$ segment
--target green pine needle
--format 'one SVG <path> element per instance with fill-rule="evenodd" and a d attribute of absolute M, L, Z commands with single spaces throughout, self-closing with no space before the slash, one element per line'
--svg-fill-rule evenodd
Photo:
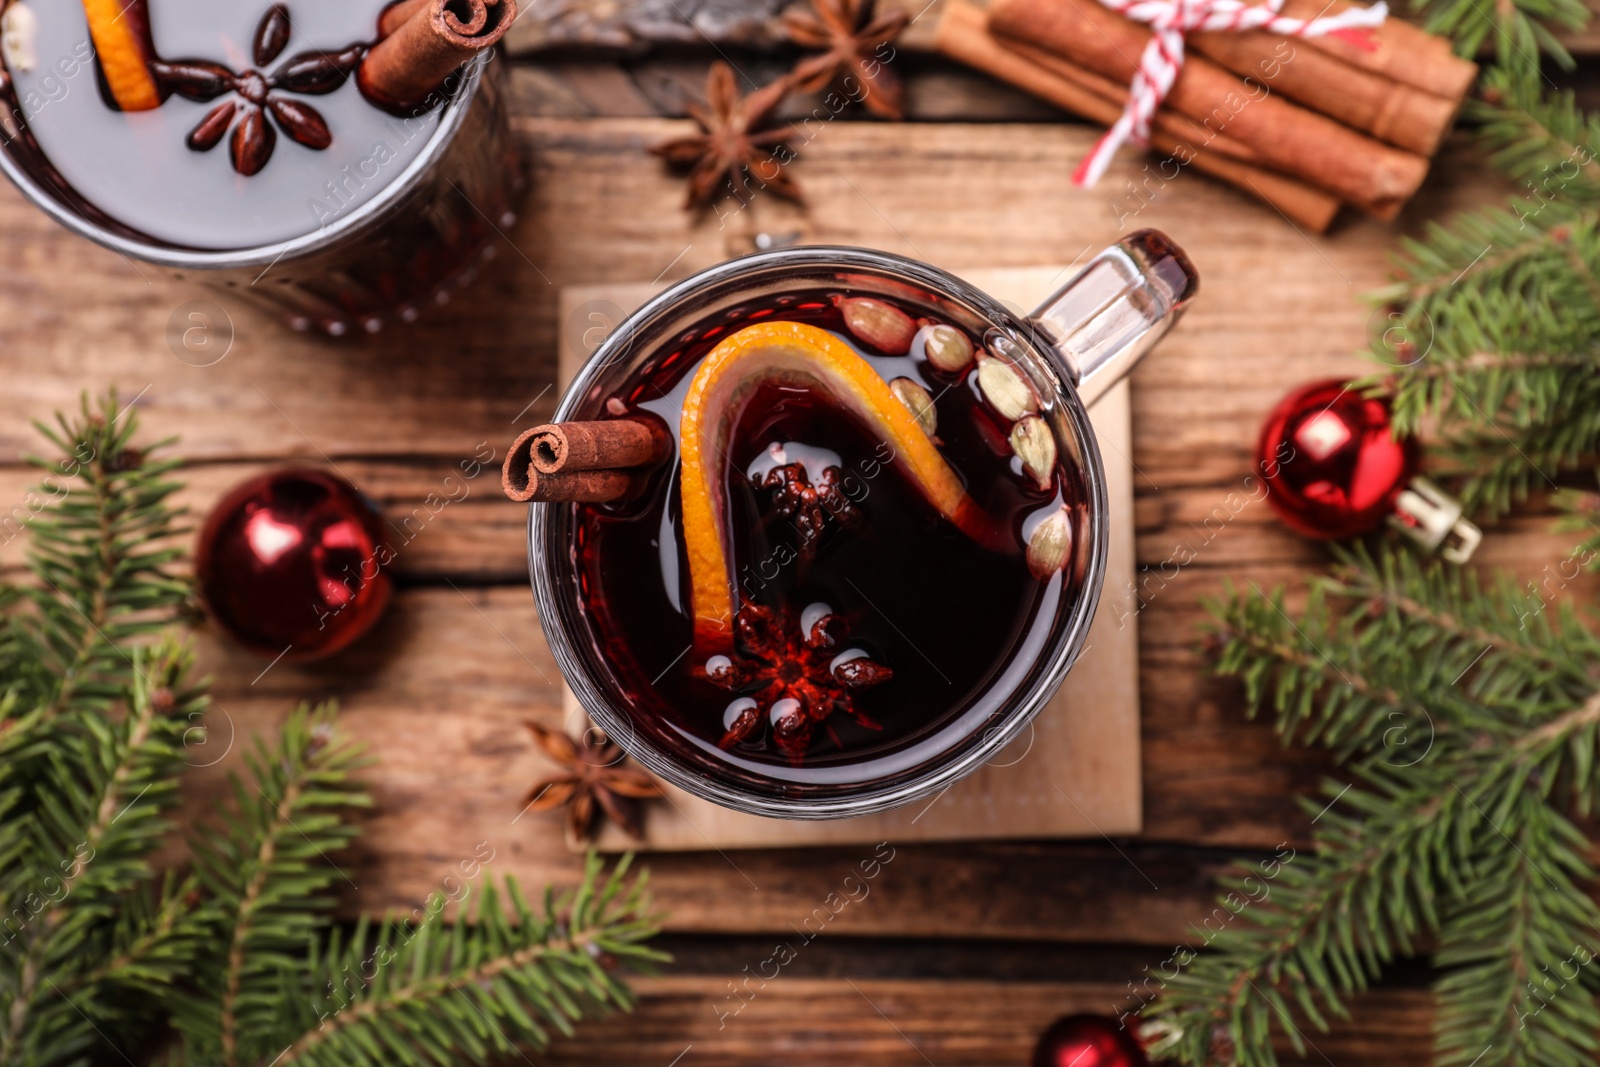
<path fill-rule="evenodd" d="M 1449 1067 L 1587 1063 L 1600 1045 L 1600 1011 L 1589 979 L 1575 977 L 1600 949 L 1600 911 L 1585 889 L 1595 879 L 1586 839 L 1571 820 L 1596 808 L 1595 750 L 1600 738 L 1600 639 L 1570 612 L 1503 578 L 1485 585 L 1460 567 L 1420 561 L 1402 548 L 1340 550 L 1332 576 L 1319 581 L 1299 618 L 1288 614 L 1282 592 L 1239 591 L 1212 606 L 1217 672 L 1243 680 L 1250 707 L 1271 712 L 1283 737 L 1329 749 L 1345 774 L 1311 803 L 1314 848 L 1241 871 L 1224 903 L 1231 918 L 1220 930 L 1196 930 L 1206 949 L 1163 978 L 1146 1015 L 1161 1052 L 1189 1064 L 1235 1062 L 1244 1067 L 1273 1067 L 1276 1041 L 1304 1050 L 1392 960 L 1435 946 L 1438 1063 Z"/>
<path fill-rule="evenodd" d="M 165 445 L 135 447 L 135 418 L 112 397 L 42 430 L 61 456 L 33 461 L 45 478 L 27 502 L 30 583 L 0 589 L 0 1067 L 37 1067 L 178 1058 L 192 1065 L 383 1062 L 472 1063 L 572 1032 L 581 1020 L 632 1004 L 622 978 L 663 958 L 645 943 L 657 932 L 641 877 L 628 879 L 626 859 L 608 871 L 592 856 L 576 891 L 532 909 L 512 880 L 501 893 L 485 880 L 473 908 L 444 921 L 442 899 L 418 922 L 361 923 L 348 939 L 331 922 L 342 851 L 357 833 L 348 816 L 371 801 L 352 775 L 364 762 L 327 707 L 294 711 L 275 739 L 258 741 L 233 782 L 234 803 L 192 842 L 192 863 L 158 873 L 150 857 L 167 842 L 188 744 L 203 736 L 204 688 L 189 680 L 194 656 L 172 631 L 191 593 L 178 573 L 182 515 L 171 506 L 176 462 L 158 456 Z"/>

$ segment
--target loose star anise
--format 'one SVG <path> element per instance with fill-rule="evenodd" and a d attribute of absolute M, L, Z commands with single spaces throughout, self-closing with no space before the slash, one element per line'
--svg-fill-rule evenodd
<path fill-rule="evenodd" d="M 735 616 L 736 658 L 717 654 L 695 668 L 697 674 L 721 688 L 741 695 L 725 708 L 721 747 L 729 748 L 754 736 L 765 722 L 770 722 L 777 747 L 795 763 L 803 758 L 817 726 L 839 711 L 864 727 L 877 730 L 881 726 L 854 706 L 853 691 L 892 680 L 893 670 L 872 660 L 862 648 L 842 648 L 851 636 L 848 621 L 823 603 L 809 605 L 795 618 L 794 613 L 747 602 Z"/>
<path fill-rule="evenodd" d="M 707 106 L 690 105 L 688 111 L 704 132 L 654 145 L 650 150 L 676 167 L 689 168 L 686 207 L 710 205 L 728 187 L 741 199 L 749 199 L 749 178 L 779 196 L 798 202 L 801 198 L 799 187 L 784 169 L 789 157 L 779 158 L 776 150 L 794 136 L 791 127 L 764 129 L 775 109 L 793 85 L 787 78 L 774 81 L 741 99 L 729 64 L 718 61 L 711 66 L 707 82 Z"/>
<path fill-rule="evenodd" d="M 622 766 L 625 756 L 617 745 L 592 727 L 577 743 L 565 734 L 530 721 L 525 724 L 546 756 L 563 768 L 562 772 L 535 785 L 525 799 L 526 810 L 547 811 L 566 806 L 569 834 L 580 842 L 591 838 L 602 812 L 633 839 L 643 839 L 640 799 L 664 796 L 660 785 L 644 771 Z"/>
<path fill-rule="evenodd" d="M 910 15 L 900 10 L 874 18 L 875 0 L 811 0 L 812 12 L 788 11 L 782 18 L 792 41 L 803 48 L 821 49 L 823 53 L 803 59 L 794 69 L 795 88 L 805 92 L 817 92 L 829 88 L 838 78 L 853 74 L 860 82 L 861 101 L 873 114 L 892 119 L 902 118 L 902 85 L 888 63 L 892 50 L 885 56 L 884 49 L 909 25 Z"/>
<path fill-rule="evenodd" d="M 210 151 L 232 130 L 230 153 L 234 170 L 246 176 L 257 174 L 268 162 L 276 145 L 274 122 L 293 140 L 315 151 L 327 148 L 333 139 L 325 120 L 315 108 L 281 94 L 325 95 L 342 86 L 360 61 L 366 45 L 355 44 L 331 55 L 317 50 L 295 54 L 269 73 L 264 70 L 278 59 L 290 38 L 292 28 L 287 7 L 280 3 L 269 8 L 257 28 L 251 56 L 255 67 L 236 73 L 216 63 L 201 60 L 157 61 L 151 67 L 163 88 L 191 100 L 208 102 L 230 92 L 236 95 L 210 109 L 188 136 L 185 143 L 195 151 Z"/>

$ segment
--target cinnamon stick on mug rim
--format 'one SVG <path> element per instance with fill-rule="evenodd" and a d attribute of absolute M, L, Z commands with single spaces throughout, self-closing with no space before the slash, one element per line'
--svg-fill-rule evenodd
<path fill-rule="evenodd" d="M 641 469 L 611 469 L 605 470 L 567 471 L 551 475 L 528 470 L 523 488 L 513 490 L 508 484 L 507 495 L 518 502 L 576 503 L 611 503 L 631 498 L 643 488 L 646 478 Z"/>
<path fill-rule="evenodd" d="M 374 105 L 397 114 L 408 114 L 433 105 L 450 75 L 479 53 L 497 43 L 517 18 L 516 0 L 400 0 L 385 10 L 379 19 L 380 40 L 369 50 L 357 72 L 357 83 L 363 95 Z"/>
<path fill-rule="evenodd" d="M 508 498 L 517 501 L 606 503 L 628 498 L 642 489 L 648 468 L 663 461 L 671 451 L 670 434 L 652 419 L 632 417 L 588 422 L 575 421 L 536 426 L 520 434 L 507 454 L 502 473 L 502 484 Z"/>
<path fill-rule="evenodd" d="M 566 470 L 579 471 L 652 465 L 665 459 L 670 449 L 670 439 L 666 431 L 650 420 L 629 418 L 595 421 L 572 421 L 541 426 L 530 432 L 530 458 L 533 468 L 544 474 L 554 474 Z"/>

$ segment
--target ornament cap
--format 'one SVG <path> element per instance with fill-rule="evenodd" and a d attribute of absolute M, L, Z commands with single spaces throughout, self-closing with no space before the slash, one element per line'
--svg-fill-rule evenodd
<path fill-rule="evenodd" d="M 1417 476 L 1397 495 L 1394 514 L 1390 518 L 1390 523 L 1429 552 L 1437 551 L 1441 558 L 1453 563 L 1461 564 L 1469 561 L 1482 539 L 1481 529 L 1464 517 L 1462 505 L 1425 477 Z"/>

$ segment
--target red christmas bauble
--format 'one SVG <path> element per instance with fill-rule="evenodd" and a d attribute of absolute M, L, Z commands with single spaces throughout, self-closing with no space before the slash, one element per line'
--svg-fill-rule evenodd
<path fill-rule="evenodd" d="M 1033 1052 L 1031 1067 L 1146 1067 L 1148 1061 L 1143 1049 L 1131 1031 L 1109 1018 L 1086 1014 L 1063 1017 L 1052 1024 L 1041 1036 Z"/>
<path fill-rule="evenodd" d="M 1396 498 L 1417 472 L 1420 452 L 1414 439 L 1394 435 L 1391 411 L 1386 399 L 1365 397 L 1341 379 L 1314 382 L 1291 393 L 1275 407 L 1263 427 L 1256 451 L 1257 472 L 1265 485 L 1268 503 L 1285 523 L 1302 534 L 1317 538 L 1347 538 L 1375 530 L 1394 510 Z"/>
<path fill-rule="evenodd" d="M 371 501 L 343 479 L 316 469 L 281 469 L 249 479 L 228 493 L 210 514 L 201 533 L 195 559 L 201 597 L 214 620 L 241 644 L 268 655 L 312 659 L 332 654 L 353 642 L 376 622 L 391 597 L 392 585 L 387 569 L 395 554 L 386 541 L 381 515 Z"/>

